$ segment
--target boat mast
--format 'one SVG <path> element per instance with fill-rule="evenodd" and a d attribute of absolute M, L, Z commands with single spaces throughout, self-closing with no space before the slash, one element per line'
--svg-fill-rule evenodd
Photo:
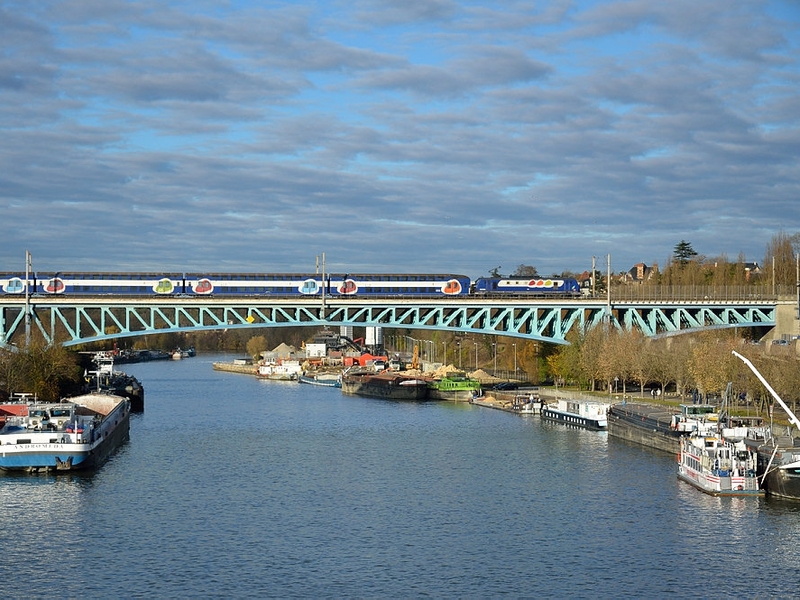
<path fill-rule="evenodd" d="M 789 417 L 790 422 L 800 429 L 800 421 L 783 401 L 762 375 L 760 373 L 756 368 L 751 361 L 735 351 L 731 353 L 741 359 L 753 372 L 779 404 L 787 414 Z"/>

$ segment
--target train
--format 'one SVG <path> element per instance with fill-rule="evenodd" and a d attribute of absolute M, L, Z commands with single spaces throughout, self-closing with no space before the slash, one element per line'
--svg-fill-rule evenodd
<path fill-rule="evenodd" d="M 416 297 L 449 297 L 495 295 L 516 295 L 546 297 L 580 296 L 581 289 L 576 279 L 568 278 L 515 278 L 487 277 L 471 280 L 468 276 L 456 274 L 332 274 L 327 275 L 302 273 L 181 273 L 111 272 L 77 273 L 59 272 L 52 274 L 29 274 L 21 273 L 0 273 L 0 295 L 21 295 L 27 292 L 31 295 L 118 296 L 267 296 L 290 297 L 294 296 L 369 297 L 403 296 Z"/>

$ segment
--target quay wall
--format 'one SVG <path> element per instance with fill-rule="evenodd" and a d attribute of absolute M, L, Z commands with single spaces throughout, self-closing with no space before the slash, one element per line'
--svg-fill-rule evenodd
<path fill-rule="evenodd" d="M 238 373 L 244 374 L 255 375 L 257 372 L 258 366 L 251 364 L 237 364 L 230 362 L 214 362 L 212 366 L 214 370 Z"/>

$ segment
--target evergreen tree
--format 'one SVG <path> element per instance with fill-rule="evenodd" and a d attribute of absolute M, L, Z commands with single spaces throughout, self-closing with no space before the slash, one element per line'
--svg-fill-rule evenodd
<path fill-rule="evenodd" d="M 693 257 L 697 256 L 697 252 L 692 247 L 691 243 L 681 240 L 674 248 L 674 255 L 676 260 L 681 266 L 685 266 Z"/>

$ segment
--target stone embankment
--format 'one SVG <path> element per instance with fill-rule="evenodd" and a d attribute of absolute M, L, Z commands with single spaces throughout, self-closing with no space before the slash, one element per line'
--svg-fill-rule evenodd
<path fill-rule="evenodd" d="M 255 375 L 257 373 L 258 367 L 251 363 L 227 362 L 214 362 L 212 366 L 214 370 L 238 373 L 251 375 Z"/>

